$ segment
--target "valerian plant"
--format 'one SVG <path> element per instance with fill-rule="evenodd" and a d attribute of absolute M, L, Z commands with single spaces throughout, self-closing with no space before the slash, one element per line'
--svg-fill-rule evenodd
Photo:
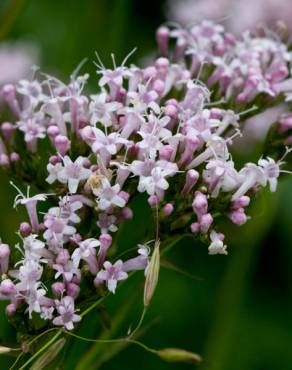
<path fill-rule="evenodd" d="M 292 119 L 289 113 L 291 83 L 290 72 L 291 54 L 285 44 L 273 35 L 245 33 L 239 39 L 225 32 L 222 26 L 205 21 L 189 28 L 161 26 L 156 33 L 160 55 L 149 67 L 127 66 L 130 55 L 117 67 L 113 56 L 113 69 L 105 67 L 97 54 L 98 87 L 94 94 L 86 95 L 85 88 L 89 76 L 74 73 L 67 84 L 49 75 L 38 73 L 36 77 L 3 86 L 2 96 L 10 112 L 9 119 L 1 124 L 0 152 L 0 170 L 8 176 L 16 192 L 14 208 L 25 206 L 28 218 L 21 223 L 18 230 L 19 242 L 16 246 L 0 244 L 0 265 L 1 273 L 0 298 L 8 302 L 6 310 L 8 320 L 18 329 L 38 314 L 43 323 L 39 335 L 21 344 L 19 359 L 27 350 L 32 354 L 20 368 L 24 368 L 36 360 L 40 363 L 47 363 L 50 358 L 48 352 L 61 337 L 70 335 L 83 340 L 110 343 L 123 341 L 138 345 L 168 361 L 201 361 L 198 355 L 179 349 L 154 350 L 137 341 L 134 336 L 141 325 L 147 308 L 150 304 L 159 277 L 160 255 L 168 250 L 177 236 L 189 233 L 205 242 L 210 255 L 218 254 L 227 255 L 228 250 L 225 236 L 219 227 L 218 220 L 224 218 L 241 227 L 248 220 L 247 209 L 252 199 L 267 185 L 274 193 L 281 172 L 286 172 L 284 158 L 289 152 L 287 145 L 291 144 Z M 144 311 L 138 326 L 124 337 L 110 340 L 82 338 L 73 332 L 78 323 L 109 294 L 115 294 L 119 285 L 135 271 L 145 273 Z M 279 118 L 279 124 L 272 127 L 264 153 L 256 163 L 245 163 L 240 169 L 229 152 L 238 136 L 244 135 L 244 121 L 284 102 L 288 111 Z M 141 193 L 145 193 L 154 216 L 144 222 L 156 224 L 147 238 L 141 241 L 130 259 L 118 259 L 117 230 L 128 220 L 137 217 L 132 209 L 132 202 Z M 52 330 L 54 335 L 34 353 L 31 343 Z M 2 354 L 18 349 L 1 348 Z M 88 295 L 95 298 L 93 302 L 86 304 Z M 46 210 L 39 213 L 40 202 Z M 49 149 L 43 150 L 45 141 Z"/>

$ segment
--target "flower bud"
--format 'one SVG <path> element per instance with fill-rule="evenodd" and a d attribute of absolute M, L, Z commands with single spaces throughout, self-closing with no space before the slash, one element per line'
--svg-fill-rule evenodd
<path fill-rule="evenodd" d="M 195 193 L 195 197 L 193 201 L 192 206 L 194 211 L 198 216 L 207 213 L 208 207 L 208 201 L 206 195 L 198 191 Z"/>
<path fill-rule="evenodd" d="M 67 287 L 66 291 L 67 289 L 67 295 L 70 296 L 75 299 L 78 295 L 80 291 L 80 287 L 77 284 L 73 283 L 68 283 Z"/>
<path fill-rule="evenodd" d="M 58 126 L 54 125 L 52 125 L 48 127 L 47 132 L 48 136 L 52 139 L 53 139 L 58 135 L 60 134 L 60 130 L 59 130 Z"/>
<path fill-rule="evenodd" d="M 166 56 L 168 51 L 168 43 L 170 35 L 170 31 L 167 27 L 163 26 L 162 26 L 158 28 L 156 32 L 156 39 L 159 47 L 159 51 L 161 55 Z"/>
<path fill-rule="evenodd" d="M 207 233 L 213 221 L 213 218 L 210 213 L 209 213 L 202 215 L 202 216 L 200 220 L 200 229 L 202 233 Z"/>
<path fill-rule="evenodd" d="M 15 294 L 16 290 L 14 283 L 9 279 L 6 279 L 2 281 L 0 285 L 0 294 L 1 294 L 8 297 Z"/>
<path fill-rule="evenodd" d="M 249 205 L 250 201 L 250 197 L 246 196 L 241 196 L 241 197 L 232 202 L 232 207 L 235 209 L 239 208 L 246 207 Z"/>
<path fill-rule="evenodd" d="M 165 112 L 164 110 L 165 115 L 170 117 L 172 118 L 176 118 L 178 113 L 178 108 L 174 105 L 170 104 L 165 107 Z"/>
<path fill-rule="evenodd" d="M 199 178 L 199 174 L 196 170 L 192 169 L 191 169 L 187 171 L 185 183 L 184 187 L 182 191 L 183 194 L 187 194 L 190 192 L 197 182 Z"/>
<path fill-rule="evenodd" d="M 130 197 L 130 194 L 129 193 L 124 191 L 120 191 L 119 194 L 120 197 L 127 203 Z"/>
<path fill-rule="evenodd" d="M 15 87 L 11 84 L 8 84 L 4 86 L 2 90 L 2 94 L 7 103 L 8 102 L 15 99 L 16 95 L 15 91 Z"/>
<path fill-rule="evenodd" d="M 54 164 L 52 165 L 56 165 L 56 164 L 61 162 L 61 160 L 59 156 L 57 155 L 53 155 L 49 157 L 49 163 Z"/>
<path fill-rule="evenodd" d="M 201 356 L 198 355 L 198 354 L 181 349 L 173 348 L 166 348 L 156 351 L 157 355 L 162 359 L 169 362 L 176 362 L 195 363 L 200 363 L 202 360 Z"/>
<path fill-rule="evenodd" d="M 239 208 L 229 213 L 228 216 L 229 218 L 235 225 L 240 226 L 246 223 L 247 221 L 247 217 L 245 213 L 243 208 Z"/>
<path fill-rule="evenodd" d="M 147 199 L 149 205 L 151 205 L 149 206 L 153 208 L 157 207 L 158 203 L 159 203 L 158 200 L 157 196 L 155 195 L 151 195 L 148 199 L 148 201 Z"/>
<path fill-rule="evenodd" d="M 171 145 L 164 145 L 159 151 L 159 155 L 161 160 L 165 160 L 169 161 L 171 158 L 174 151 L 174 150 Z"/>
<path fill-rule="evenodd" d="M 4 354 L 8 353 L 12 351 L 12 348 L 1 346 L 0 347 L 0 355 L 3 354 Z"/>
<path fill-rule="evenodd" d="M 13 163 L 19 161 L 20 157 L 18 153 L 14 152 L 13 152 L 11 153 L 10 153 L 9 157 L 11 162 Z"/>
<path fill-rule="evenodd" d="M 133 211 L 128 207 L 126 207 L 122 209 L 121 213 L 122 217 L 126 220 L 132 219 L 133 217 Z"/>
<path fill-rule="evenodd" d="M 20 226 L 19 231 L 21 235 L 21 236 L 25 237 L 29 235 L 30 233 L 31 235 L 32 229 L 29 223 L 25 222 L 22 222 Z"/>
<path fill-rule="evenodd" d="M 2 274 L 7 273 L 8 269 L 10 252 L 10 249 L 8 245 L 3 243 L 1 244 L 0 245 L 0 269 Z"/>
<path fill-rule="evenodd" d="M 4 153 L 1 153 L 0 156 L 0 166 L 4 167 L 8 166 L 10 162 L 9 159 L 8 155 Z"/>
<path fill-rule="evenodd" d="M 16 305 L 12 303 L 11 303 L 7 305 L 5 310 L 8 317 L 11 317 L 15 314 L 16 310 Z"/>
<path fill-rule="evenodd" d="M 68 152 L 71 146 L 71 142 L 70 141 L 66 136 L 62 135 L 57 135 L 54 140 L 54 143 L 57 151 L 63 156 Z"/>
<path fill-rule="evenodd" d="M 160 95 L 162 95 L 164 91 L 165 87 L 165 83 L 162 80 L 158 79 L 154 81 L 153 85 L 153 89 Z"/>
<path fill-rule="evenodd" d="M 167 203 L 163 208 L 163 212 L 165 216 L 167 216 L 171 215 L 172 211 L 173 213 L 174 208 L 172 204 L 171 203 Z"/>
<path fill-rule="evenodd" d="M 65 287 L 64 283 L 60 282 L 56 282 L 52 284 L 51 288 L 53 293 L 55 297 L 61 297 L 65 289 Z"/>
<path fill-rule="evenodd" d="M 9 122 L 4 122 L 1 126 L 1 130 L 6 140 L 8 140 L 10 139 L 12 135 L 15 130 L 16 126 Z"/>
<path fill-rule="evenodd" d="M 160 245 L 160 241 L 156 241 L 155 244 L 153 253 L 148 266 L 147 268 L 146 277 L 144 288 L 144 306 L 146 307 L 149 305 L 157 285 L 159 275 L 160 265 L 160 253 L 159 249 Z"/>
<path fill-rule="evenodd" d="M 68 261 L 70 258 L 70 257 L 69 253 L 67 249 L 62 249 L 59 253 L 56 259 L 56 263 L 58 264 L 65 265 Z"/>
<path fill-rule="evenodd" d="M 200 230 L 200 224 L 197 222 L 193 223 L 191 225 L 191 231 L 194 233 L 198 233 Z"/>

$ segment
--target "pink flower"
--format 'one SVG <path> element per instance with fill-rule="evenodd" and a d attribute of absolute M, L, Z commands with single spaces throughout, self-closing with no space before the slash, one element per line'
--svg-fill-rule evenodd
<path fill-rule="evenodd" d="M 117 282 L 123 280 L 127 279 L 128 275 L 123 269 L 123 261 L 119 260 L 112 264 L 108 261 L 104 262 L 104 270 L 102 270 L 97 274 L 96 279 L 96 280 L 101 281 L 105 281 L 108 289 L 110 292 L 115 293 L 116 288 L 117 286 Z"/>
<path fill-rule="evenodd" d="M 55 317 L 53 321 L 53 324 L 57 326 L 63 326 L 68 330 L 72 330 L 74 327 L 74 323 L 80 321 L 81 317 L 74 312 L 76 312 L 74 304 L 74 299 L 70 296 L 64 296 L 60 301 L 56 300 L 55 303 L 57 311 L 59 314 L 59 316 Z"/>

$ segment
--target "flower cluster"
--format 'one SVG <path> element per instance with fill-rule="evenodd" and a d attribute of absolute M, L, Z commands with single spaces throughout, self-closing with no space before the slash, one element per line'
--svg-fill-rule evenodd
<path fill-rule="evenodd" d="M 128 278 L 128 272 L 135 270 L 146 270 L 151 250 L 148 243 L 138 246 L 138 254 L 127 260 L 114 259 L 115 233 L 122 223 L 134 217 L 131 201 L 143 192 L 159 223 L 162 241 L 171 233 L 191 232 L 208 243 L 209 254 L 227 254 L 227 247 L 223 241 L 225 236 L 218 228 L 218 215 L 239 226 L 247 221 L 246 211 L 251 199 L 262 188 L 268 186 L 275 192 L 283 161 L 279 158 L 261 157 L 257 163 L 245 163 L 240 169 L 233 160 L 230 151 L 237 136 L 241 134 L 243 116 L 253 114 L 255 101 L 258 105 L 257 112 L 272 103 L 277 104 L 282 95 L 280 87 L 289 77 L 291 54 L 282 42 L 266 37 L 256 37 L 246 33 L 240 40 L 223 30 L 222 26 L 205 21 L 188 30 L 160 27 L 156 33 L 161 55 L 149 67 L 126 66 L 127 58 L 119 67 L 106 68 L 97 57 L 98 91 L 93 95 L 86 95 L 83 90 L 90 76 L 73 74 L 68 85 L 49 75 L 43 75 L 41 79 L 25 80 L 3 86 L 2 95 L 10 109 L 12 119 L 1 124 L 0 153 L 0 168 L 18 182 L 29 183 L 42 193 L 31 196 L 29 188 L 26 195 L 12 183 L 18 192 L 14 206 L 25 205 L 30 222 L 22 222 L 18 230 L 22 242 L 12 251 L 17 260 L 9 261 L 11 248 L 6 244 L 0 244 L 0 264 L 2 279 L 0 286 L 0 298 L 9 300 L 6 313 L 11 317 L 18 312 L 28 312 L 29 318 L 36 312 L 43 319 L 71 330 L 80 319 L 75 306 L 84 298 L 83 285 L 96 292 L 106 289 L 114 294 L 119 282 Z M 46 212 L 37 212 L 40 201 Z M 170 38 L 174 39 L 174 49 L 169 48 Z"/>

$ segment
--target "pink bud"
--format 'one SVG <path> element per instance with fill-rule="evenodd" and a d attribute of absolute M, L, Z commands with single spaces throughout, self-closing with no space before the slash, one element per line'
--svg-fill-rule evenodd
<path fill-rule="evenodd" d="M 168 43 L 170 35 L 170 32 L 168 28 L 164 26 L 162 26 L 158 28 L 156 32 L 156 38 L 159 48 L 160 54 L 164 56 L 166 56 L 168 51 Z"/>
<path fill-rule="evenodd" d="M 52 293 L 53 293 L 55 297 L 60 298 L 62 295 L 65 289 L 65 287 L 64 283 L 60 282 L 56 282 L 54 283 L 53 283 L 51 287 L 52 291 Z"/>
<path fill-rule="evenodd" d="M 57 155 L 52 155 L 51 157 L 50 155 L 49 162 L 50 163 L 54 165 L 56 165 L 56 164 L 61 162 L 61 158 Z"/>
<path fill-rule="evenodd" d="M 241 196 L 241 197 L 232 202 L 232 207 L 235 209 L 245 207 L 249 205 L 250 201 L 250 197 L 246 196 Z"/>
<path fill-rule="evenodd" d="M 235 225 L 240 226 L 246 223 L 247 219 L 247 217 L 245 213 L 243 208 L 239 208 L 229 213 L 228 216 L 229 218 Z"/>
<path fill-rule="evenodd" d="M 169 60 L 168 59 L 164 57 L 162 57 L 158 58 L 155 62 L 155 66 L 159 72 L 165 72 L 168 68 L 170 64 Z"/>
<path fill-rule="evenodd" d="M 58 264 L 65 265 L 68 261 L 70 258 L 70 257 L 69 253 L 67 249 L 62 249 L 59 253 L 56 259 L 56 263 Z"/>
<path fill-rule="evenodd" d="M 83 162 L 83 166 L 86 168 L 90 168 L 91 164 L 91 162 L 88 158 L 84 158 Z"/>
<path fill-rule="evenodd" d="M 159 151 L 159 156 L 161 160 L 171 161 L 170 160 L 171 158 L 174 151 L 174 150 L 171 145 L 164 145 Z"/>
<path fill-rule="evenodd" d="M 171 215 L 174 209 L 173 205 L 171 203 L 167 203 L 163 208 L 163 212 L 165 216 L 167 216 Z"/>
<path fill-rule="evenodd" d="M 111 245 L 112 241 L 112 238 L 110 234 L 105 234 L 107 233 L 103 234 L 102 234 L 99 239 L 102 248 L 107 248 Z"/>
<path fill-rule="evenodd" d="M 172 99 L 168 99 L 165 103 L 165 106 L 172 105 L 178 108 L 179 106 L 178 100 L 173 98 L 170 98 Z"/>
<path fill-rule="evenodd" d="M 199 178 L 199 174 L 196 170 L 192 169 L 190 170 L 188 170 L 186 174 L 186 178 L 184 187 L 182 191 L 183 194 L 187 194 L 190 192 L 197 182 Z"/>
<path fill-rule="evenodd" d="M 56 137 L 56 136 L 60 134 L 60 130 L 59 130 L 58 126 L 54 125 L 52 125 L 48 127 L 47 132 L 48 136 L 52 139 Z"/>
<path fill-rule="evenodd" d="M 98 165 L 94 164 L 95 165 L 91 165 L 90 168 L 90 169 L 92 172 L 96 172 L 98 169 Z"/>
<path fill-rule="evenodd" d="M 80 291 L 80 287 L 77 284 L 73 283 L 68 283 L 66 291 L 67 291 L 67 295 L 73 297 L 75 299 L 78 295 Z"/>
<path fill-rule="evenodd" d="M 57 151 L 63 156 L 70 150 L 71 144 L 70 140 L 65 136 L 63 135 L 57 135 L 54 140 L 54 143 Z"/>
<path fill-rule="evenodd" d="M 211 112 L 210 117 L 210 118 L 215 119 L 222 119 L 223 115 L 223 113 L 221 109 L 217 108 L 212 108 L 210 114 Z"/>
<path fill-rule="evenodd" d="M 18 153 L 14 152 L 12 152 L 9 157 L 11 162 L 14 163 L 18 161 L 19 161 L 20 157 Z"/>
<path fill-rule="evenodd" d="M 10 252 L 10 249 L 8 245 L 3 243 L 1 244 L 0 245 L 0 269 L 2 274 L 7 273 L 8 269 Z"/>
<path fill-rule="evenodd" d="M 198 216 L 198 217 L 202 215 L 207 213 L 208 207 L 208 201 L 206 195 L 198 191 L 195 193 L 195 197 L 193 201 L 192 206 L 194 211 Z"/>
<path fill-rule="evenodd" d="M 160 95 L 162 95 L 164 91 L 165 87 L 165 83 L 162 80 L 158 79 L 153 82 L 153 89 Z"/>
<path fill-rule="evenodd" d="M 200 230 L 200 224 L 197 222 L 193 223 L 191 225 L 191 231 L 194 233 L 198 233 Z"/>
<path fill-rule="evenodd" d="M 16 310 L 16 305 L 12 303 L 11 303 L 7 305 L 6 308 L 6 313 L 8 317 L 12 317 L 15 314 Z"/>
<path fill-rule="evenodd" d="M 122 217 L 126 220 L 132 219 L 133 217 L 133 211 L 128 207 L 124 207 L 121 212 Z"/>
<path fill-rule="evenodd" d="M 166 106 L 164 111 L 165 115 L 170 117 L 172 118 L 176 118 L 178 113 L 178 108 L 174 105 L 170 104 Z"/>
<path fill-rule="evenodd" d="M 120 191 L 119 194 L 120 197 L 127 203 L 130 197 L 130 194 L 129 193 L 124 191 Z"/>
<path fill-rule="evenodd" d="M 19 231 L 21 235 L 21 236 L 25 237 L 31 234 L 32 230 L 32 229 L 29 223 L 25 222 L 22 222 L 20 226 Z"/>
<path fill-rule="evenodd" d="M 213 222 L 213 218 L 210 213 L 209 213 L 202 215 L 202 216 L 200 220 L 200 231 L 203 233 L 207 233 L 210 227 Z"/>
<path fill-rule="evenodd" d="M 8 140 L 10 139 L 12 135 L 16 128 L 12 123 L 8 122 L 4 122 L 1 126 L 1 130 L 5 138 Z"/>
<path fill-rule="evenodd" d="M 9 165 L 10 163 L 8 155 L 4 153 L 1 153 L 0 156 L 0 166 L 5 167 Z"/>
<path fill-rule="evenodd" d="M 16 289 L 14 284 L 10 279 L 6 279 L 2 281 L 0 285 L 0 294 L 2 294 L 8 297 L 15 294 L 16 293 Z"/>
<path fill-rule="evenodd" d="M 7 102 L 10 101 L 14 100 L 16 96 L 16 91 L 14 85 L 10 84 L 7 84 L 6 86 L 5 84 L 2 90 L 2 93 L 3 97 Z"/>
<path fill-rule="evenodd" d="M 105 260 L 107 253 L 108 249 L 110 246 L 112 242 L 112 237 L 108 234 L 104 233 L 106 234 L 102 234 L 99 239 L 100 243 L 101 243 L 99 253 L 97 264 L 98 267 L 102 266 Z"/>
<path fill-rule="evenodd" d="M 158 203 L 158 199 L 156 195 L 151 195 L 148 199 L 148 203 L 152 208 L 157 207 Z"/>
<path fill-rule="evenodd" d="M 155 77 L 157 72 L 155 67 L 154 66 L 150 66 L 150 67 L 145 68 L 143 72 L 143 77 L 146 81 Z"/>

